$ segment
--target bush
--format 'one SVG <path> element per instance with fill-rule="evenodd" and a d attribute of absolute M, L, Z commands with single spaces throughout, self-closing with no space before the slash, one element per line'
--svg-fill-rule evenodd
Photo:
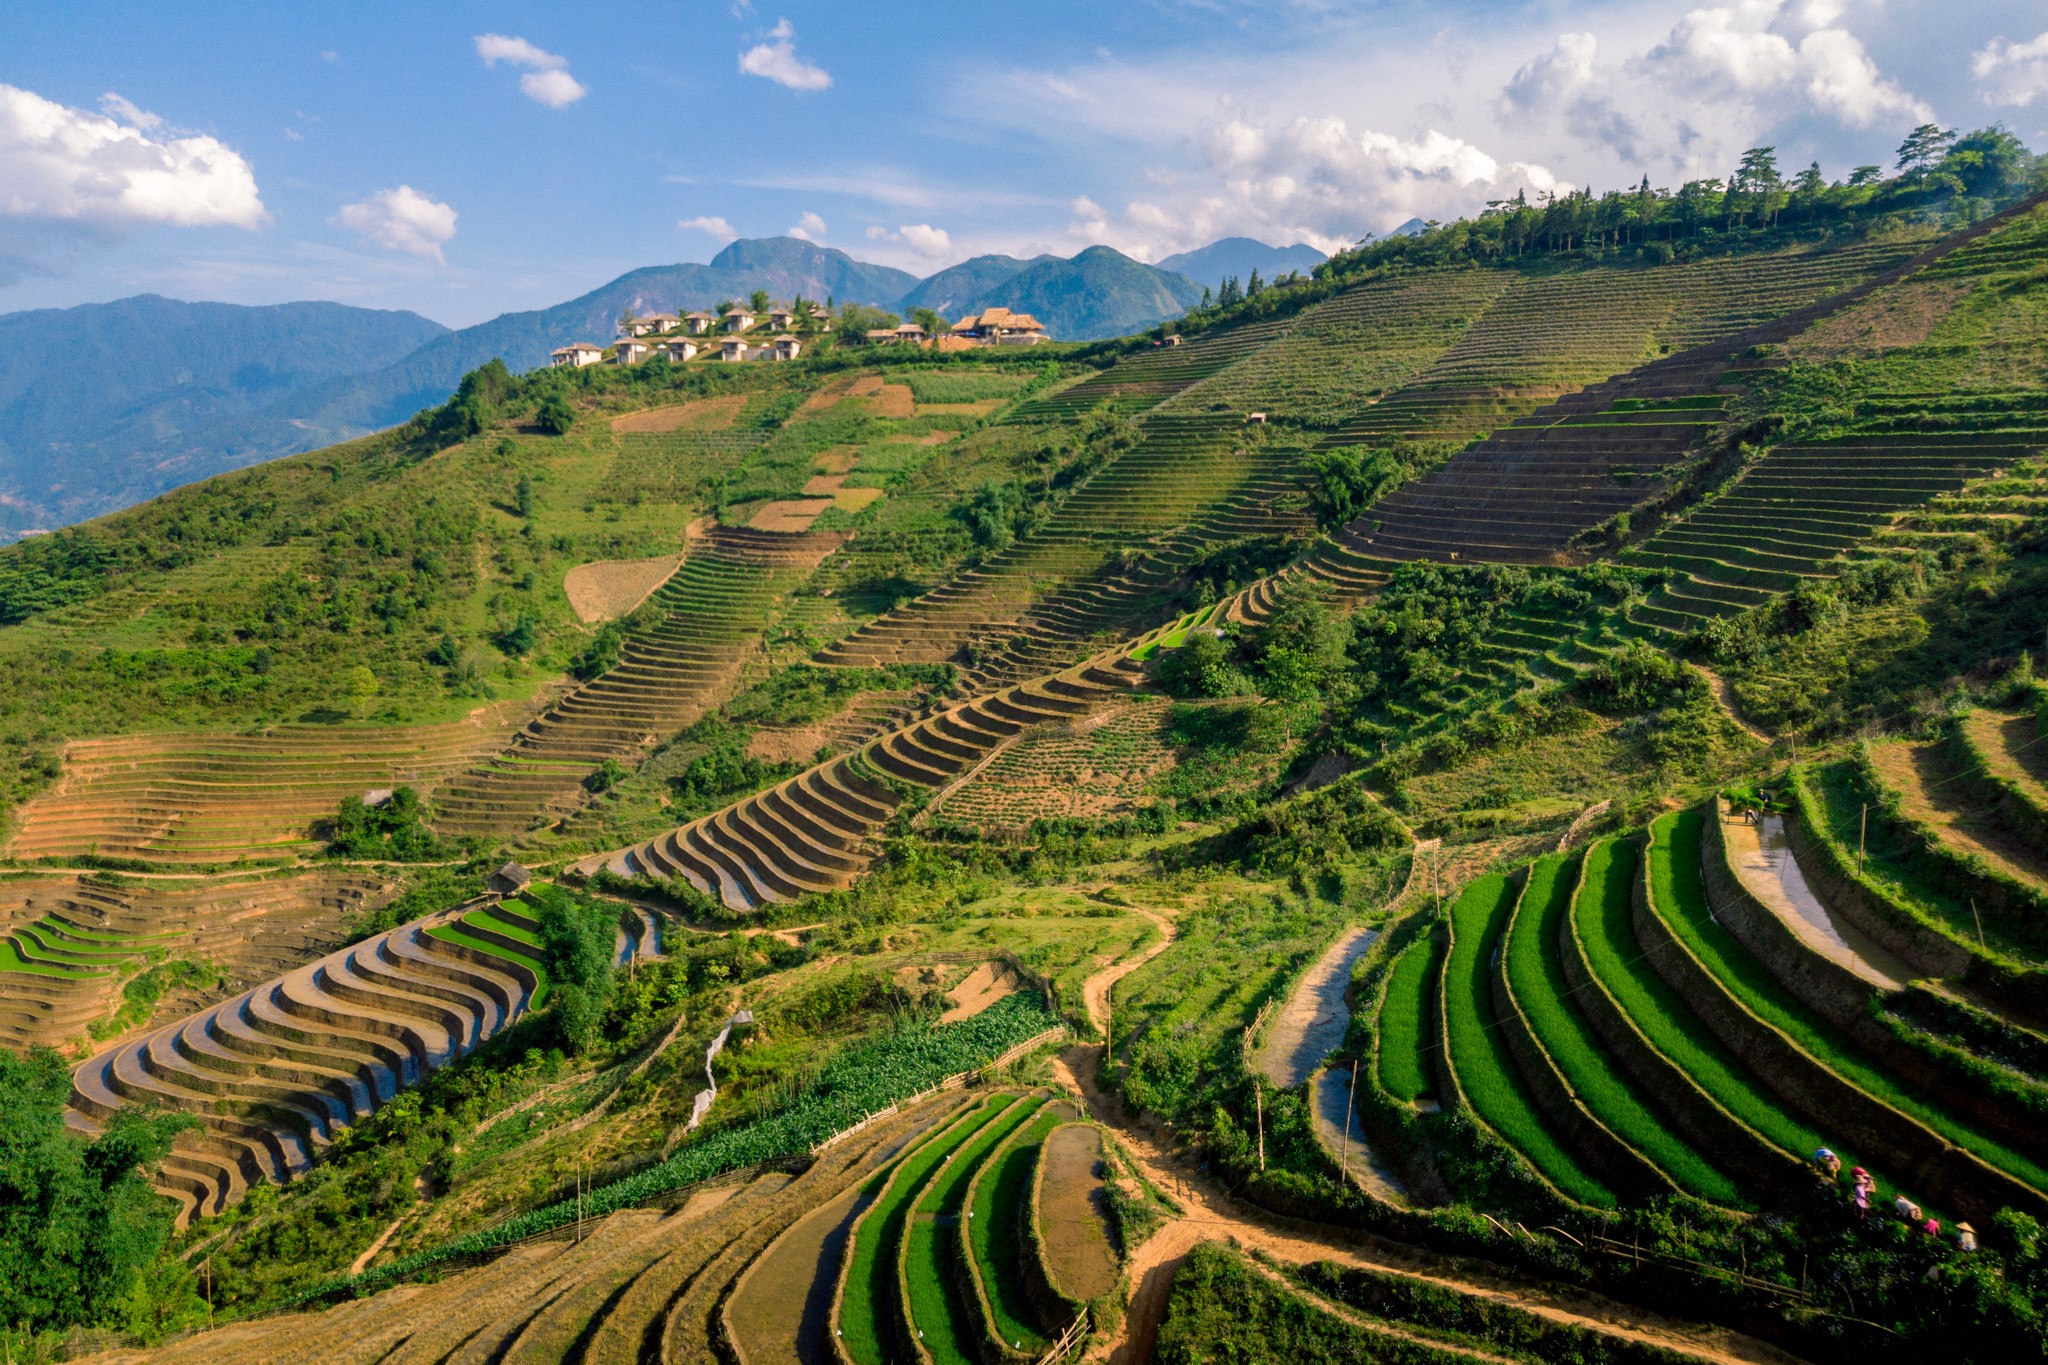
<path fill-rule="evenodd" d="M 545 433 L 559 437 L 566 434 L 575 422 L 575 412 L 565 396 L 558 392 L 547 395 L 538 406 L 535 424 Z"/>
<path fill-rule="evenodd" d="M 411 786 L 400 786 L 381 805 L 369 806 L 358 796 L 343 797 L 338 809 L 328 851 L 340 857 L 406 862 L 441 861 L 454 855 L 454 848 L 437 837 L 427 825 L 428 812 L 422 800 Z"/>

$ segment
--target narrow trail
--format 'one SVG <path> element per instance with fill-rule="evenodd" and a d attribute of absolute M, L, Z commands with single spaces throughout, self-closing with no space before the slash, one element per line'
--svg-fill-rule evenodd
<path fill-rule="evenodd" d="M 1177 938 L 1177 927 L 1173 921 L 1158 912 L 1133 906 L 1129 908 L 1135 913 L 1151 921 L 1161 932 L 1161 939 L 1137 955 L 1110 965 L 1087 978 L 1083 987 L 1084 1004 L 1090 1021 L 1106 1035 L 1111 1022 L 1110 995 L 1115 984 L 1165 951 Z"/>
<path fill-rule="evenodd" d="M 1368 1233 L 1309 1224 L 1271 1214 L 1235 1199 L 1212 1175 L 1200 1170 L 1200 1156 L 1172 1143 L 1149 1122 L 1127 1113 L 1120 1099 L 1103 1091 L 1095 1079 L 1103 1060 L 1101 1044 L 1078 1044 L 1064 1049 L 1053 1061 L 1056 1081 L 1081 1098 L 1090 1114 L 1113 1130 L 1146 1179 L 1178 1203 L 1181 1210 L 1129 1256 L 1132 1298 L 1118 1330 L 1091 1348 L 1086 1358 L 1121 1365 L 1144 1365 L 1152 1356 L 1175 1272 L 1190 1250 L 1204 1241 L 1221 1240 L 1297 1265 L 1323 1260 L 1417 1278 L 1611 1336 L 1662 1347 L 1717 1365 L 1797 1365 L 1798 1358 L 1768 1343 L 1720 1326 L 1684 1323 L 1589 1293 L 1545 1290 L 1502 1277 L 1485 1276 L 1426 1249 L 1384 1240 Z M 1154 912 L 1139 911 L 1161 924 L 1165 938 L 1133 959 L 1106 966 L 1083 984 L 1090 1017 L 1100 1025 L 1108 1020 L 1108 993 L 1116 981 L 1165 950 L 1173 940 L 1172 924 Z"/>
<path fill-rule="evenodd" d="M 1696 668 L 1706 677 L 1716 702 L 1724 713 L 1735 725 L 1760 744 L 1769 745 L 1776 742 L 1776 738 L 1752 724 L 1742 716 L 1733 688 L 1726 678 L 1717 672 L 1701 665 L 1695 664 Z"/>

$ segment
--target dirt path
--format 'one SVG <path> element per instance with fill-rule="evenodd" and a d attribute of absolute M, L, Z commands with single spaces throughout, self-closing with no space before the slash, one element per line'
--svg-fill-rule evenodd
<path fill-rule="evenodd" d="M 1155 911 L 1134 906 L 1129 908 L 1135 913 L 1151 921 L 1161 932 L 1161 939 L 1134 957 L 1113 964 L 1086 979 L 1083 989 L 1084 1004 L 1090 1021 L 1106 1035 L 1111 1022 L 1110 995 L 1116 983 L 1166 950 L 1177 938 L 1177 929 L 1173 921 Z"/>
<path fill-rule="evenodd" d="M 1706 677 L 1716 702 L 1731 721 L 1753 739 L 1762 744 L 1768 745 L 1775 742 L 1775 737 L 1753 725 L 1742 715 L 1737 698 L 1732 687 L 1724 677 L 1714 670 L 1695 664 L 1696 668 Z"/>
<path fill-rule="evenodd" d="M 1151 1359 L 1175 1270 L 1195 1244 L 1221 1238 L 1296 1265 L 1322 1260 L 1419 1278 L 1473 1295 L 1498 1300 L 1554 1320 L 1683 1353 L 1719 1365 L 1794 1365 L 1799 1359 L 1770 1344 L 1723 1327 L 1683 1323 L 1591 1294 L 1546 1291 L 1503 1278 L 1484 1277 L 1437 1254 L 1362 1233 L 1295 1222 L 1236 1201 L 1212 1176 L 1200 1170 L 1200 1157 L 1160 1135 L 1152 1124 L 1126 1113 L 1119 1099 L 1104 1092 L 1095 1081 L 1104 1056 L 1099 1043 L 1067 1047 L 1053 1061 L 1055 1079 L 1082 1099 L 1090 1115 L 1112 1128 L 1145 1178 L 1180 1204 L 1180 1216 L 1169 1219 L 1128 1258 L 1133 1298 L 1118 1330 L 1089 1349 L 1087 1359 L 1139 1365 Z M 1106 966 L 1086 981 L 1082 992 L 1092 1021 L 1107 1024 L 1109 991 L 1116 981 L 1160 953 L 1174 940 L 1173 925 L 1160 914 L 1139 910 L 1160 925 L 1164 938 L 1134 958 Z"/>

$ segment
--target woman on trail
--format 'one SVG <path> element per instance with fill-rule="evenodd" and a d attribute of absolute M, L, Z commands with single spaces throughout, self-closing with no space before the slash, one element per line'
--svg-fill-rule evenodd
<path fill-rule="evenodd" d="M 1852 1170 L 1852 1203 L 1856 1209 L 1858 1220 L 1867 1218 L 1871 1200 L 1876 1188 L 1874 1179 L 1865 1168 L 1859 1166 Z"/>
<path fill-rule="evenodd" d="M 1978 1242 L 1975 1230 L 1969 1222 L 1965 1221 L 1957 1223 L 1956 1228 L 1957 1241 L 1959 1250 L 1965 1253 L 1975 1253 L 1978 1249 Z"/>
<path fill-rule="evenodd" d="M 1829 1149 L 1823 1147 L 1816 1150 L 1813 1156 L 1814 1163 L 1818 1171 L 1831 1181 L 1838 1179 L 1841 1168 L 1841 1158 Z"/>

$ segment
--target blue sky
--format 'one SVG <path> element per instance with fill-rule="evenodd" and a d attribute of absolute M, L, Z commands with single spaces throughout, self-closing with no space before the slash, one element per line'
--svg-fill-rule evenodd
<path fill-rule="evenodd" d="M 706 259 L 728 238 L 790 231 L 922 274 L 981 251 L 1070 253 L 1100 241 L 1149 259 L 1235 233 L 1329 248 L 1417 216 L 1449 217 L 1520 190 L 1725 173 L 1745 146 L 1772 142 L 1791 166 L 1817 159 L 1830 175 L 1882 160 L 1915 122 L 1971 127 L 2002 120 L 2037 147 L 2048 147 L 2048 11 L 2035 0 L 1767 0 L 1415 4 L 1165 0 L 819 4 L 721 0 L 560 5 L 0 3 L 0 312 L 146 293 L 253 303 L 312 298 L 413 309 L 455 326 L 568 298 L 638 265 Z"/>

